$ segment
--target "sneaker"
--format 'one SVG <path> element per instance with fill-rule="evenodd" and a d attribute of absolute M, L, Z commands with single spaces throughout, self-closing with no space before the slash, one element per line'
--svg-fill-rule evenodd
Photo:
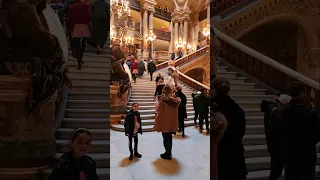
<path fill-rule="evenodd" d="M 135 157 L 140 158 L 143 156 L 137 152 L 135 152 L 134 155 Z"/>
<path fill-rule="evenodd" d="M 170 160 L 173 158 L 171 156 L 166 153 L 164 153 L 159 156 L 163 159 Z"/>
<path fill-rule="evenodd" d="M 130 162 L 132 159 L 133 161 L 133 157 L 132 153 L 129 157 Z"/>

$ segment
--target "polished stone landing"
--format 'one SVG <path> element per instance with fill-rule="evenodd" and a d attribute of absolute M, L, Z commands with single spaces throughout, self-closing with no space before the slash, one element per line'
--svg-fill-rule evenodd
<path fill-rule="evenodd" d="M 129 153 L 128 146 L 128 140 L 124 133 L 112 130 L 111 129 L 110 136 L 111 143 L 110 146 L 110 169 L 111 179 L 132 180 L 196 180 L 210 180 L 210 135 L 200 134 L 196 128 L 192 127 L 187 127 L 185 130 L 186 136 L 184 140 L 181 136 L 173 136 L 173 159 L 170 161 L 161 159 L 159 155 L 164 152 L 162 137 L 161 133 L 154 132 L 150 132 L 140 135 L 139 133 L 139 152 L 144 156 L 140 159 L 134 158 L 133 162 L 128 160 Z"/>

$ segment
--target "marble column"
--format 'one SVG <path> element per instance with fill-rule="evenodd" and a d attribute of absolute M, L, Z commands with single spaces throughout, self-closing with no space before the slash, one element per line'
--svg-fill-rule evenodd
<path fill-rule="evenodd" d="M 183 33 L 183 41 L 187 43 L 186 44 L 184 48 L 185 49 L 184 52 L 185 56 L 187 54 L 187 50 L 188 40 L 188 23 L 185 19 L 184 24 L 183 28 L 184 26 Z"/>
<path fill-rule="evenodd" d="M 143 22 L 142 24 L 143 20 L 143 16 L 141 11 L 140 13 L 140 17 L 139 15 L 140 19 L 139 18 L 140 26 L 140 33 L 143 34 Z"/>
<path fill-rule="evenodd" d="M 143 37 L 147 36 L 148 34 L 148 13 L 147 9 L 144 9 L 143 20 Z M 144 45 L 144 50 L 146 53 L 147 49 L 147 43 L 145 40 Z"/>
<path fill-rule="evenodd" d="M 153 11 L 150 11 L 149 18 L 149 30 L 152 30 L 153 32 Z"/>
<path fill-rule="evenodd" d="M 174 51 L 176 48 L 175 44 L 178 42 L 178 28 L 179 30 L 178 25 L 179 27 L 178 21 L 175 21 L 174 24 Z"/>

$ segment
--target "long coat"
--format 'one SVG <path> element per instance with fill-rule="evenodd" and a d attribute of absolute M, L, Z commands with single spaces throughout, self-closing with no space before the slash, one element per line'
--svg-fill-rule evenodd
<path fill-rule="evenodd" d="M 90 42 L 92 42 L 96 44 L 97 45 L 104 45 L 108 37 L 109 36 L 108 31 L 110 31 L 110 6 L 104 1 L 106 0 L 94 0 L 91 6 L 92 15 L 92 19 L 91 23 L 92 27 L 92 36 L 90 40 Z"/>
<path fill-rule="evenodd" d="M 172 132 L 176 132 L 178 129 L 178 108 L 181 101 L 180 98 L 176 97 L 165 98 L 162 94 L 160 97 L 159 95 L 159 103 L 157 113 L 158 113 L 155 119 L 154 129 L 159 132 L 168 132 L 166 133 Z"/>
<path fill-rule="evenodd" d="M 138 132 L 136 132 L 142 134 L 142 127 L 140 113 L 137 111 L 133 112 L 135 111 L 129 110 L 131 111 L 128 111 L 126 116 L 124 126 L 125 130 L 125 134 L 128 135 L 132 136 L 134 132 L 135 126 L 135 116 L 137 119 L 137 121 L 140 125 L 139 129 L 138 127 Z"/>
<path fill-rule="evenodd" d="M 182 117 L 186 118 L 187 114 L 186 107 L 187 102 L 187 98 L 186 98 L 185 94 L 180 91 L 179 90 L 176 94 L 176 96 L 180 98 L 181 100 L 181 102 L 178 108 L 178 117 Z"/>
<path fill-rule="evenodd" d="M 246 179 L 247 171 L 244 154 L 244 149 L 242 141 L 245 131 L 246 121 L 245 114 L 241 107 L 232 99 L 227 95 L 218 95 L 212 99 L 213 103 L 217 104 L 217 105 L 221 112 L 225 117 L 228 122 L 228 126 L 221 140 L 219 141 L 217 149 L 217 159 L 218 173 L 219 179 Z"/>

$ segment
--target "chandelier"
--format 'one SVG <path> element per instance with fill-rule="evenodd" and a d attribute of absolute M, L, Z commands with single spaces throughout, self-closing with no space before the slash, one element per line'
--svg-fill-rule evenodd
<path fill-rule="evenodd" d="M 129 5 L 129 1 L 127 1 L 121 0 L 121 4 L 118 0 L 110 0 L 111 8 L 114 12 L 116 15 L 117 13 L 118 18 L 127 20 L 129 16 L 130 17 L 131 17 Z"/>
<path fill-rule="evenodd" d="M 179 49 L 180 48 L 184 48 L 186 44 L 186 42 L 183 42 L 181 37 L 180 39 L 179 37 L 178 42 L 175 43 L 176 47 Z"/>

